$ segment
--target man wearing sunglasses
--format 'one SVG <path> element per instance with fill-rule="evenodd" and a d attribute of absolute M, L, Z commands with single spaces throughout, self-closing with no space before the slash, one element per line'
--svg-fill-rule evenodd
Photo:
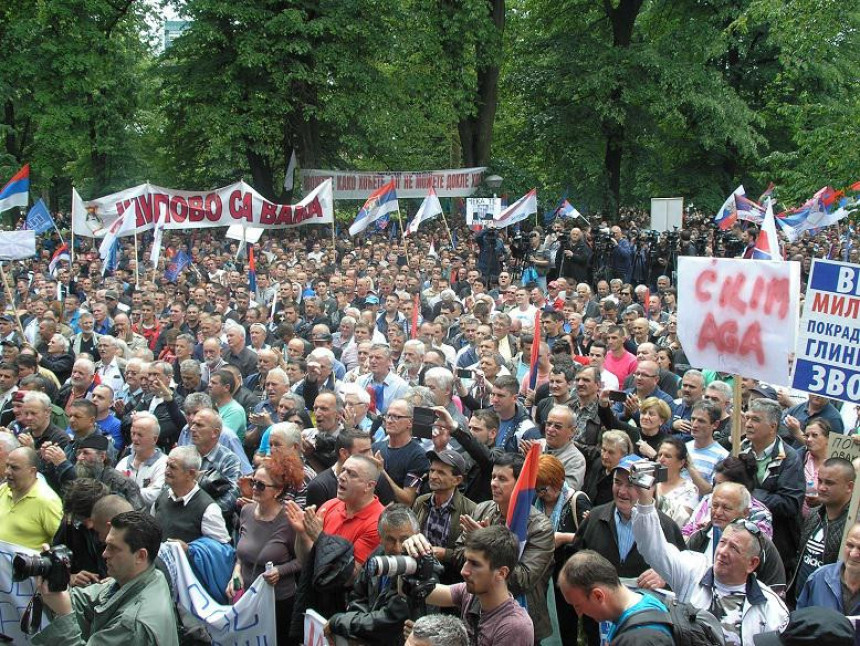
<path fill-rule="evenodd" d="M 780 597 L 769 587 L 759 582 L 754 573 L 762 560 L 763 546 L 760 530 L 754 523 L 742 520 L 726 524 L 714 553 L 712 566 L 705 554 L 689 550 L 681 551 L 663 538 L 652 490 L 637 488 L 638 502 L 632 514 L 633 536 L 642 556 L 666 582 L 675 593 L 679 602 L 688 603 L 697 608 L 710 611 L 721 623 L 727 643 L 753 646 L 754 635 L 764 632 L 783 629 L 788 622 L 789 612 Z"/>

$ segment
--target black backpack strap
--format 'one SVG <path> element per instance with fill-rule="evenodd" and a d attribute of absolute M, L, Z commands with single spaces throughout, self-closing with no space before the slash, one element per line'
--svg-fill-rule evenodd
<path fill-rule="evenodd" d="M 671 633 L 673 624 L 669 611 L 665 612 L 655 609 L 647 609 L 636 613 L 625 619 L 623 623 L 618 626 L 618 632 L 632 628 L 641 628 L 654 626 L 656 625 L 668 627 Z"/>

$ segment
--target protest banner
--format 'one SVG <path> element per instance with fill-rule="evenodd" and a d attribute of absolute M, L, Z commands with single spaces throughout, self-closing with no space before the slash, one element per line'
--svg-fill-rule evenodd
<path fill-rule="evenodd" d="M 839 457 L 847 460 L 852 461 L 860 456 L 860 437 L 856 436 L 852 436 L 831 432 L 828 437 L 828 458 Z"/>
<path fill-rule="evenodd" d="M 17 545 L 0 541 L 0 634 L 11 639 L 8 643 L 17 644 L 30 643 L 30 639 L 20 629 L 21 618 L 35 591 L 35 585 L 34 578 L 19 582 L 12 582 L 12 560 L 17 552 L 29 555 L 38 555 L 36 551 Z M 42 623 L 43 627 L 47 625 L 47 620 L 44 616 Z"/>
<path fill-rule="evenodd" d="M 325 635 L 324 628 L 328 620 L 313 609 L 309 609 L 305 612 L 304 619 L 304 646 L 329 646 L 329 642 Z M 338 635 L 334 635 L 334 642 L 335 646 L 349 646 L 349 640 Z"/>
<path fill-rule="evenodd" d="M 323 182 L 296 205 L 280 205 L 268 201 L 243 181 L 210 191 L 187 191 L 163 188 L 147 183 L 87 202 L 85 216 L 76 215 L 73 219 L 74 234 L 86 237 L 104 237 L 109 227 L 127 211 L 132 210 L 136 219 L 133 227 L 123 232 L 129 235 L 152 229 L 156 220 L 165 230 L 239 226 L 269 229 L 279 229 L 311 224 L 329 224 L 334 221 L 333 200 L 330 182 Z"/>
<path fill-rule="evenodd" d="M 438 197 L 467 197 L 473 194 L 482 183 L 485 167 L 422 171 L 391 171 L 369 172 L 308 169 L 300 172 L 303 191 L 306 194 L 328 178 L 333 179 L 333 191 L 334 199 L 365 200 L 375 191 L 393 181 L 396 194 L 400 198 L 425 198 L 430 187 L 434 189 Z"/>
<path fill-rule="evenodd" d="M 169 541 L 162 544 L 159 555 L 170 573 L 176 597 L 175 601 L 190 613 L 202 621 L 212 640 L 213 646 L 245 646 L 249 644 L 264 646 L 276 644 L 275 599 L 273 586 L 266 584 L 261 574 L 233 606 L 220 605 L 206 591 L 195 575 L 184 551 L 178 543 Z"/>
<path fill-rule="evenodd" d="M 501 198 L 470 198 L 466 200 L 466 224 L 471 227 L 474 226 L 481 227 L 485 226 L 487 222 L 492 220 L 499 216 L 502 210 Z"/>
<path fill-rule="evenodd" d="M 784 386 L 789 383 L 789 362 L 794 349 L 797 325 L 800 283 L 800 265 L 796 262 L 683 257 L 679 258 L 678 279 L 678 334 L 691 365 L 759 379 L 770 384 Z"/>
<path fill-rule="evenodd" d="M 815 259 L 812 264 L 798 342 L 792 385 L 796 389 L 855 404 L 860 403 L 860 267 L 854 264 L 836 261 Z"/>

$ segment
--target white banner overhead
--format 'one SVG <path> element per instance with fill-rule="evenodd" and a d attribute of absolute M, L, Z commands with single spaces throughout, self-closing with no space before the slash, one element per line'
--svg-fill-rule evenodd
<path fill-rule="evenodd" d="M 483 181 L 485 167 L 423 171 L 388 171 L 372 172 L 325 170 L 310 169 L 301 171 L 302 190 L 306 194 L 328 178 L 333 179 L 333 194 L 335 199 L 366 200 L 373 192 L 392 181 L 398 198 L 425 198 L 430 188 L 434 189 L 438 197 L 466 197 L 472 195 Z"/>
<path fill-rule="evenodd" d="M 797 334 L 800 286 L 800 264 L 796 262 L 685 257 L 679 257 L 678 275 L 678 333 L 686 355 L 693 366 L 759 379 L 772 385 L 785 386 L 790 385 L 789 368 Z"/>
<path fill-rule="evenodd" d="M 219 227 L 234 225 L 267 229 L 289 228 L 306 224 L 332 224 L 334 215 L 331 182 L 322 182 L 297 205 L 283 205 L 270 202 L 243 181 L 210 191 L 188 191 L 169 189 L 145 184 L 86 202 L 86 215 L 79 217 L 76 209 L 73 224 L 75 235 L 87 237 L 104 237 L 111 225 L 127 211 L 132 211 L 135 217 L 135 226 L 128 230 L 129 234 L 152 229 L 156 220 L 165 230 Z"/>

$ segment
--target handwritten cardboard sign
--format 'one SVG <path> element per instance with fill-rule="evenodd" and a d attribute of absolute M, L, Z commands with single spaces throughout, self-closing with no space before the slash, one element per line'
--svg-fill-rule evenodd
<path fill-rule="evenodd" d="M 799 307 L 800 267 L 797 262 L 680 257 L 678 275 L 678 334 L 691 365 L 758 379 L 773 385 L 787 386 L 790 382 L 789 373 L 790 360 L 794 351 Z"/>

